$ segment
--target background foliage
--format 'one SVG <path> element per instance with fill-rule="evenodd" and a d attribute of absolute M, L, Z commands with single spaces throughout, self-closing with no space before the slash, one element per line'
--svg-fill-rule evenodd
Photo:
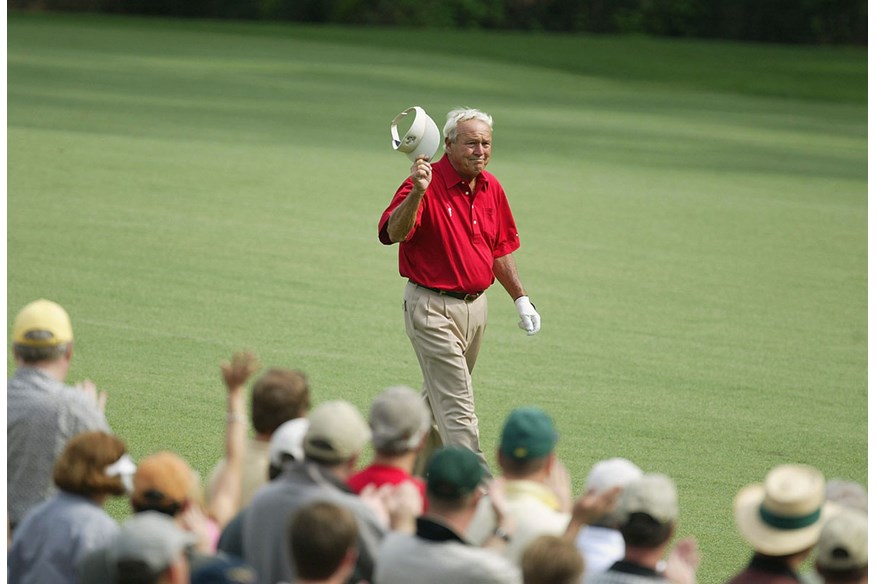
<path fill-rule="evenodd" d="M 225 19 L 276 20 L 300 22 L 445 28 L 464 28 L 600 33 L 641 33 L 660 36 L 712 38 L 785 43 L 867 44 L 867 0 L 391 0 L 188 0 L 181 2 L 174 0 L 10 0 L 9 7 L 24 8 Z"/>

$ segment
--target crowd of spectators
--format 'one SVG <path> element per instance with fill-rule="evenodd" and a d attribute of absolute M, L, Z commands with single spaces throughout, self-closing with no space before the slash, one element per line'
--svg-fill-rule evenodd
<path fill-rule="evenodd" d="M 134 462 L 124 441 L 112 433 L 103 414 L 107 397 L 90 383 L 65 385 L 73 352 L 73 332 L 67 312 L 55 303 L 41 299 L 23 308 L 13 323 L 14 376 L 8 380 L 7 576 L 10 583 L 193 584 L 359 583 L 694 584 L 700 561 L 696 540 L 678 535 L 681 512 L 675 481 L 661 472 L 647 472 L 628 459 L 614 458 L 593 464 L 583 494 L 573 495 L 569 473 L 557 454 L 559 434 L 550 415 L 535 406 L 513 409 L 504 422 L 496 454 L 499 476 L 489 478 L 478 455 L 462 446 L 446 445 L 423 461 L 424 476 L 414 475 L 431 427 L 431 415 L 416 390 L 392 386 L 374 397 L 367 420 L 352 403 L 323 396 L 311 410 L 311 388 L 304 372 L 272 367 L 251 382 L 251 415 L 246 415 L 246 388 L 261 367 L 253 353 L 240 352 L 219 367 L 228 393 L 224 452 L 204 486 L 181 452 L 157 451 Z M 729 584 L 858 583 L 867 581 L 867 490 L 849 481 L 826 481 L 821 471 L 803 464 L 784 464 L 771 469 L 762 482 L 741 488 L 733 504 L 737 532 L 752 547 L 751 562 L 724 580 Z M 132 514 L 120 524 L 103 509 L 108 497 L 128 497 Z M 369 461 L 361 459 L 369 446 L 374 453 Z M 809 557 L 815 569 L 803 569 Z"/>

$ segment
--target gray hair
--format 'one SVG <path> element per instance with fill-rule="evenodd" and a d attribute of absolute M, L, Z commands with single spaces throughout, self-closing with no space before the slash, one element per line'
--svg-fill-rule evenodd
<path fill-rule="evenodd" d="M 52 346 L 35 347 L 16 343 L 13 343 L 13 354 L 25 363 L 32 364 L 47 361 L 53 361 L 59 359 L 65 355 L 68 349 L 69 343 L 64 343 Z"/>
<path fill-rule="evenodd" d="M 457 125 L 461 122 L 476 119 L 486 123 L 492 131 L 493 125 L 493 120 L 491 115 L 476 109 L 462 107 L 450 111 L 447 115 L 447 121 L 444 126 L 443 133 L 444 137 L 450 139 L 451 142 L 455 142 L 457 135 Z"/>

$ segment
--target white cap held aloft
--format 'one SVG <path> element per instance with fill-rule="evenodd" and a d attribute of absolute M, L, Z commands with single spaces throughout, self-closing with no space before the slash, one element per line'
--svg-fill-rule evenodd
<path fill-rule="evenodd" d="M 405 153 L 410 160 L 414 161 L 421 156 L 425 156 L 429 161 L 433 158 L 441 143 L 441 135 L 436 124 L 420 106 L 414 106 L 403 111 L 394 118 L 391 125 L 392 148 L 396 150 Z M 414 115 L 410 127 L 403 137 L 399 137 L 398 125 L 404 122 L 408 115 Z"/>

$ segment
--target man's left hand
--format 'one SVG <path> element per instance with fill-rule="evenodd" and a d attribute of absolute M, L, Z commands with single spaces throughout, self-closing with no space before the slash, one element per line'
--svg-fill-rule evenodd
<path fill-rule="evenodd" d="M 521 296 L 515 300 L 515 305 L 520 316 L 519 327 L 527 332 L 530 336 L 539 332 L 540 328 L 540 316 L 537 312 L 534 306 L 530 301 L 528 296 Z"/>

